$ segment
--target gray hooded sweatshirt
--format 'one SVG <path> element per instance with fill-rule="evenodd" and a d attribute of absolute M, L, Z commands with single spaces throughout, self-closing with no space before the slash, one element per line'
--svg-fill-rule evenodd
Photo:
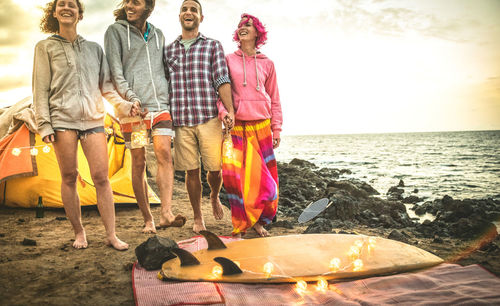
<path fill-rule="evenodd" d="M 54 133 L 54 128 L 85 130 L 90 129 L 104 125 L 105 110 L 102 97 L 106 98 L 120 113 L 129 113 L 132 106 L 132 102 L 124 101 L 115 90 L 110 78 L 110 73 L 107 61 L 102 49 L 97 43 L 88 41 L 79 35 L 73 44 L 62 37 L 55 35 L 39 42 L 35 48 L 34 63 L 32 85 L 36 120 L 39 134 L 42 138 Z"/>
<path fill-rule="evenodd" d="M 146 42 L 141 32 L 134 26 L 125 20 L 119 20 L 107 28 L 104 40 L 106 54 L 110 67 L 113 82 L 117 90 L 124 99 L 134 102 L 135 101 L 140 101 L 142 109 L 146 108 L 150 111 L 156 112 L 170 110 L 168 94 L 168 82 L 166 78 L 163 60 L 164 37 L 162 32 L 151 24 L 150 33 Z"/>

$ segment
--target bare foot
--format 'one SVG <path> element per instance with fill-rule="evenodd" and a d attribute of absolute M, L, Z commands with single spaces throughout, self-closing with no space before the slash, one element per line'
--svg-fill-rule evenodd
<path fill-rule="evenodd" d="M 269 235 L 268 231 L 259 223 L 258 222 L 254 224 L 253 228 L 258 235 L 262 237 L 268 237 Z"/>
<path fill-rule="evenodd" d="M 194 220 L 193 231 L 198 234 L 202 230 L 206 230 L 205 224 L 203 220 L 204 219 L 196 219 Z"/>
<path fill-rule="evenodd" d="M 162 211 L 160 215 L 160 227 L 164 226 L 168 226 L 169 225 L 175 220 L 175 216 L 173 215 L 171 211 L 162 212 L 164 211 Z"/>
<path fill-rule="evenodd" d="M 127 250 L 129 246 L 128 244 L 122 241 L 115 236 L 114 236 L 111 238 L 108 237 L 105 241 L 106 246 L 110 246 L 116 249 L 116 250 L 123 251 Z"/>
<path fill-rule="evenodd" d="M 156 233 L 156 230 L 154 221 L 146 221 L 145 224 L 144 229 L 143 227 L 142 233 L 148 234 L 155 233 Z"/>
<path fill-rule="evenodd" d="M 173 220 L 168 223 L 162 223 L 162 221 L 161 220 L 160 225 L 155 229 L 165 229 L 169 227 L 181 227 L 185 224 L 187 220 L 186 217 L 183 216 L 179 214 L 176 216 L 175 216 Z"/>
<path fill-rule="evenodd" d="M 88 247 L 88 243 L 86 239 L 86 235 L 85 231 L 83 231 L 81 232 L 76 234 L 75 236 L 75 240 L 73 244 L 73 247 L 76 249 L 84 249 Z"/>
<path fill-rule="evenodd" d="M 222 205 L 219 199 L 219 195 L 217 193 L 217 196 L 213 197 L 211 195 L 211 202 L 212 206 L 213 214 L 216 220 L 222 220 L 224 213 Z"/>

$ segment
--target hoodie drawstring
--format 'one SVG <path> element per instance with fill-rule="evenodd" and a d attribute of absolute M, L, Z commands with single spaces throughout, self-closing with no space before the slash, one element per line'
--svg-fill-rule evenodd
<path fill-rule="evenodd" d="M 159 47 L 158 34 L 155 28 L 155 36 L 156 42 L 157 50 L 159 50 Z"/>
<path fill-rule="evenodd" d="M 256 74 L 256 79 L 257 83 L 256 90 L 259 91 L 260 91 L 259 78 L 257 64 L 257 58 L 256 54 L 254 55 Z M 246 75 L 246 65 L 245 54 L 246 53 L 242 52 L 243 58 L 243 63 L 244 77 L 243 86 L 247 87 L 246 86 L 247 84 Z"/>
<path fill-rule="evenodd" d="M 60 39 L 59 42 L 60 43 L 66 58 L 67 62 L 69 66 L 72 66 L 71 60 L 69 58 L 66 50 L 62 41 Z"/>
<path fill-rule="evenodd" d="M 256 89 L 258 91 L 260 91 L 259 78 L 257 66 L 257 57 L 255 53 L 254 57 L 255 61 L 256 77 L 257 84 Z"/>
<path fill-rule="evenodd" d="M 127 24 L 127 31 L 128 45 L 128 49 L 130 52 L 130 46 L 131 48 L 130 43 L 130 26 L 131 25 Z"/>

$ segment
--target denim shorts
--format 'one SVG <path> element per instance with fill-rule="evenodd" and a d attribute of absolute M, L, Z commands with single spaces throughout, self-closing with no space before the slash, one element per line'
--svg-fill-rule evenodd
<path fill-rule="evenodd" d="M 85 130 L 72 129 L 62 128 L 54 128 L 54 131 L 58 131 L 63 132 L 68 131 L 72 131 L 76 132 L 77 138 L 78 139 L 83 139 L 89 135 L 100 133 L 105 133 L 105 130 L 103 126 L 98 126 L 100 127 L 97 127 Z"/>

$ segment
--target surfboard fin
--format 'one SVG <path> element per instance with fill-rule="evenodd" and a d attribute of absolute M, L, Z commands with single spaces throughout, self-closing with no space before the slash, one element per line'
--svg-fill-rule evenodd
<path fill-rule="evenodd" d="M 226 246 L 218 236 L 211 232 L 204 230 L 203 230 L 198 233 L 202 234 L 207 241 L 208 245 L 208 250 L 223 249 L 227 248 Z"/>
<path fill-rule="evenodd" d="M 241 269 L 231 260 L 227 258 L 223 257 L 215 257 L 214 260 L 222 266 L 223 271 L 222 275 L 230 275 L 239 274 L 243 273 Z"/>
<path fill-rule="evenodd" d="M 192 254 L 190 252 L 183 249 L 178 248 L 174 248 L 170 250 L 178 257 L 180 257 L 179 258 L 181 262 L 180 266 L 186 266 L 199 265 L 200 263 L 198 259 Z"/>

